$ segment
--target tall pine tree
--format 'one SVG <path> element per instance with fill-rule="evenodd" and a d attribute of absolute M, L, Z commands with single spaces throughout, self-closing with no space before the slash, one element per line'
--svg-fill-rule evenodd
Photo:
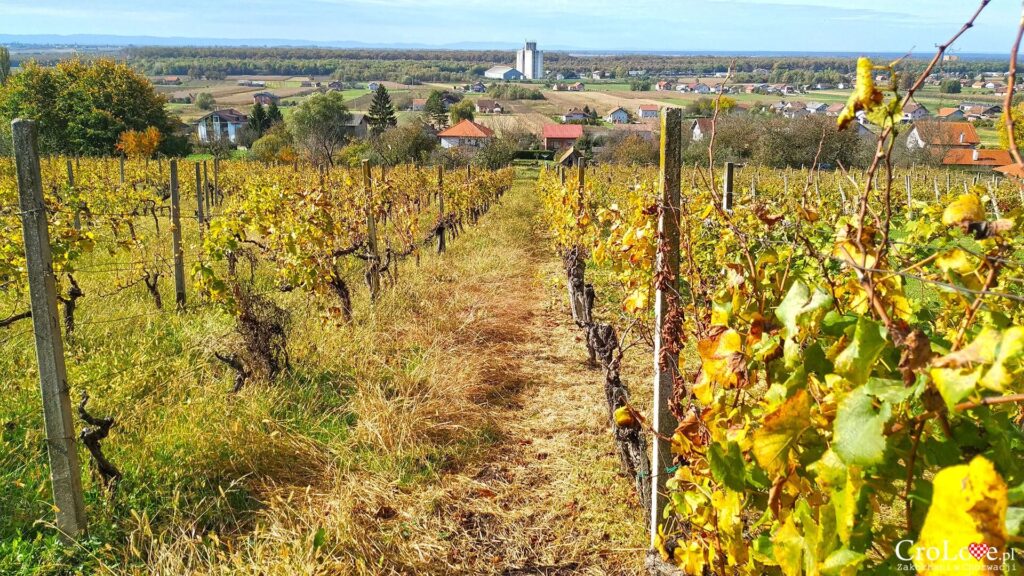
<path fill-rule="evenodd" d="M 266 109 L 267 125 L 267 130 L 274 125 L 284 121 L 283 116 L 276 102 L 277 101 L 272 101 Z"/>
<path fill-rule="evenodd" d="M 250 131 L 258 137 L 262 135 L 269 126 L 268 116 L 266 110 L 258 101 L 253 107 L 248 118 L 248 124 Z"/>
<path fill-rule="evenodd" d="M 375 93 L 367 115 L 367 121 L 370 127 L 372 134 L 377 135 L 383 133 L 386 129 L 397 125 L 397 119 L 391 99 L 385 86 L 382 83 L 378 88 Z"/>
<path fill-rule="evenodd" d="M 448 120 L 448 113 L 443 101 L 441 92 L 435 90 L 431 92 L 424 106 L 424 114 L 431 125 L 436 129 L 443 129 L 447 126 Z"/>

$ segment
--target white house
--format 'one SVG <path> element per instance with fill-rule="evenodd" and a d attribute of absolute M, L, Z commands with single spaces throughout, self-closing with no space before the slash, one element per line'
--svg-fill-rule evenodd
<path fill-rule="evenodd" d="M 507 81 L 523 79 L 523 74 L 514 68 L 507 66 L 496 66 L 485 71 L 484 76 L 487 78 Z"/>
<path fill-rule="evenodd" d="M 494 136 L 494 131 L 487 127 L 466 119 L 452 127 L 438 133 L 442 147 L 447 149 L 454 148 L 477 148 L 481 147 Z"/>
<path fill-rule="evenodd" d="M 637 113 L 637 117 L 641 119 L 656 119 L 659 117 L 660 109 L 659 105 L 639 105 Z"/>
<path fill-rule="evenodd" d="M 380 82 L 372 82 L 368 83 L 367 87 L 369 91 L 375 92 L 380 88 L 381 84 Z"/>
<path fill-rule="evenodd" d="M 563 123 L 589 120 L 591 118 L 590 114 L 579 108 L 570 108 L 561 118 Z"/>
<path fill-rule="evenodd" d="M 629 114 L 623 107 L 618 107 L 608 113 L 605 119 L 607 122 L 615 124 L 625 124 L 629 122 Z"/>
<path fill-rule="evenodd" d="M 921 104 L 914 102 L 909 102 L 903 109 L 903 116 L 902 121 L 905 123 L 910 123 L 918 121 L 928 117 L 930 114 L 928 110 Z"/>
<path fill-rule="evenodd" d="M 233 144 L 237 142 L 237 137 L 242 128 L 248 124 L 248 116 L 234 108 L 211 112 L 197 120 L 195 125 L 199 142 L 206 144 L 215 142 L 228 141 Z"/>
<path fill-rule="evenodd" d="M 708 118 L 698 118 L 691 124 L 692 138 L 694 142 L 703 140 L 705 136 L 709 136 L 713 126 L 712 119 Z"/>

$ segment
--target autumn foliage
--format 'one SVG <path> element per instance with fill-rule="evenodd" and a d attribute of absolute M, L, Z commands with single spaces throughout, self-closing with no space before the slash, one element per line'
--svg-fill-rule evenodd
<path fill-rule="evenodd" d="M 130 130 L 121 133 L 119 137 L 116 149 L 130 158 L 149 158 L 153 156 L 158 149 L 163 136 L 158 129 L 151 126 L 142 131 Z"/>

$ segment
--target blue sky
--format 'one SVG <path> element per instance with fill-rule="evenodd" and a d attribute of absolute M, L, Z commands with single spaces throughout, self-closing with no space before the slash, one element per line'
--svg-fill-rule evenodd
<path fill-rule="evenodd" d="M 519 42 L 526 38 L 535 39 L 543 46 L 567 46 L 590 49 L 685 50 L 890 51 L 924 54 L 949 37 L 978 5 L 974 0 L 586 0 L 163 0 L 0 0 L 0 34 L 100 34 L 240 38 L 275 38 L 320 41 L 445 44 L 461 42 Z M 993 0 L 974 29 L 968 32 L 958 47 L 965 52 L 1008 52 L 1021 10 L 1020 0 Z"/>

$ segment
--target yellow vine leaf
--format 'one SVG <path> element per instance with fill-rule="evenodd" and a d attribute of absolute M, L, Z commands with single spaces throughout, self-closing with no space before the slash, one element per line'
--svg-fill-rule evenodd
<path fill-rule="evenodd" d="M 774 412 L 768 414 L 764 421 L 764 425 L 754 433 L 753 452 L 759 464 L 772 476 L 781 476 L 788 470 L 792 452 L 799 438 L 807 428 L 811 426 L 810 414 L 811 400 L 806 390 L 801 389 L 784 403 Z"/>
<path fill-rule="evenodd" d="M 948 226 L 953 226 L 973 222 L 977 222 L 985 220 L 985 212 L 980 199 L 976 194 L 962 194 L 944 210 L 942 220 L 943 225 Z"/>
<path fill-rule="evenodd" d="M 729 388 L 737 385 L 739 373 L 743 366 L 742 337 L 738 331 L 727 329 L 712 337 L 701 340 L 698 344 L 698 352 L 702 362 L 701 383 L 707 385 L 717 385 Z"/>
<path fill-rule="evenodd" d="M 837 119 L 839 128 L 843 129 L 856 119 L 857 112 L 862 110 L 869 111 L 883 102 L 883 94 L 876 88 L 874 78 L 874 67 L 872 61 L 868 58 L 862 57 L 858 59 L 857 70 L 856 86 L 848 101 L 846 106 Z"/>
<path fill-rule="evenodd" d="M 918 540 L 909 552 L 920 575 L 977 574 L 1001 573 L 1002 554 L 1007 540 L 1005 525 L 1008 502 L 1006 484 L 991 462 L 978 455 L 968 464 L 945 468 L 935 475 L 932 501 Z"/>

